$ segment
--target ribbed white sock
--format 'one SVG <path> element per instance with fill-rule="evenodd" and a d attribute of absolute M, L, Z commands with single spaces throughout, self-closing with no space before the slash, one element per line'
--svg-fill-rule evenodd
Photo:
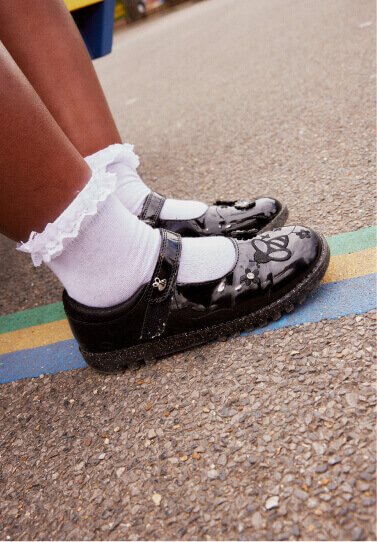
<path fill-rule="evenodd" d="M 96 170 L 99 166 L 106 167 L 109 172 L 117 174 L 117 185 L 116 194 L 122 203 L 129 211 L 137 216 L 140 214 L 143 205 L 146 198 L 151 191 L 136 172 L 139 165 L 139 158 L 133 151 L 133 146 L 126 144 L 116 144 L 108 147 L 86 158 L 86 160 L 92 169 Z M 160 215 L 163 220 L 188 219 L 196 218 L 202 215 L 207 210 L 208 206 L 202 202 L 190 200 L 167 199 L 164 203 Z"/>
<path fill-rule="evenodd" d="M 31 254 L 34 264 L 39 265 L 44 261 L 60 280 L 71 297 L 86 305 L 94 307 L 109 307 L 125 301 L 133 295 L 139 287 L 149 282 L 155 268 L 160 248 L 161 239 L 159 230 L 149 227 L 126 209 L 114 194 L 116 183 L 115 176 L 109 173 L 97 172 L 64 212 L 40 234 L 32 233 L 28 242 L 19 245 L 17 249 Z M 220 278 L 232 269 L 236 259 L 236 252 L 232 241 L 222 237 L 201 239 L 183 238 L 181 260 L 177 280 L 181 283 L 203 282 Z"/>

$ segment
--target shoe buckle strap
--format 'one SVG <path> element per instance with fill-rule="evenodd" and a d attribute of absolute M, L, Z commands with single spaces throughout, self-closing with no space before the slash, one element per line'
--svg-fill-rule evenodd
<path fill-rule="evenodd" d="M 145 200 L 144 204 L 140 213 L 139 218 L 150 226 L 155 227 L 159 218 L 161 211 L 165 201 L 165 197 L 162 196 L 156 192 L 151 191 Z"/>
<path fill-rule="evenodd" d="M 161 239 L 162 237 L 160 252 L 147 294 L 148 298 L 140 339 L 149 340 L 162 335 L 165 329 L 170 312 L 170 308 L 177 277 L 181 252 L 181 239 L 180 235 L 166 230 L 160 229 Z"/>

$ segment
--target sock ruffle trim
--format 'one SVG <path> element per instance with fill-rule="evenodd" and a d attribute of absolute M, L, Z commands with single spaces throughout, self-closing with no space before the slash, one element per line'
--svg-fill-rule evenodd
<path fill-rule="evenodd" d="M 94 172 L 90 180 L 73 201 L 53 223 L 48 223 L 43 232 L 39 233 L 35 232 L 31 233 L 28 242 L 17 244 L 17 250 L 30 254 L 35 267 L 40 266 L 42 262 L 48 263 L 54 258 L 61 254 L 69 240 L 76 238 L 85 218 L 89 216 L 94 216 L 98 211 L 99 204 L 105 201 L 109 196 L 115 192 L 117 182 L 116 175 L 111 173 L 106 172 L 102 169 Z"/>
<path fill-rule="evenodd" d="M 139 167 L 140 163 L 138 155 L 134 151 L 134 146 L 130 144 L 126 143 L 124 144 L 113 144 L 85 158 L 85 160 L 93 172 L 104 169 L 111 164 L 119 163 L 120 162 L 125 164 L 135 170 Z"/>

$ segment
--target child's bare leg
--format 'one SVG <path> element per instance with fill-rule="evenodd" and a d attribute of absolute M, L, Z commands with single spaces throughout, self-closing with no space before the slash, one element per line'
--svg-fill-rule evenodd
<path fill-rule="evenodd" d="M 87 156 L 113 143 L 119 143 L 121 139 L 85 45 L 73 20 L 62 0 L 34 0 L 25 6 L 24 0 L 0 0 L 0 38 L 14 59 L 61 128 L 82 156 Z"/>
<path fill-rule="evenodd" d="M 78 152 L 59 127 L 35 91 L 3 45 L 0 42 L 0 102 L 1 106 L 0 147 L 1 194 L 0 201 L 0 231 L 11 238 L 18 241 L 27 239 L 31 231 L 42 231 L 47 223 L 55 220 L 87 182 L 91 174 L 90 170 Z"/>

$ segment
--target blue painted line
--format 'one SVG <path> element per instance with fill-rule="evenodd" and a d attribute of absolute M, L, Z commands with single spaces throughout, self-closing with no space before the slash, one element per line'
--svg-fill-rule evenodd
<path fill-rule="evenodd" d="M 77 342 L 73 339 L 67 340 L 45 346 L 13 352 L 0 356 L 0 384 L 26 378 L 38 377 L 42 374 L 54 374 L 59 372 L 82 368 L 87 366 L 79 351 Z"/>
<path fill-rule="evenodd" d="M 327 319 L 337 319 L 352 314 L 363 314 L 376 308 L 376 274 L 362 276 L 335 283 L 329 283 L 321 285 L 306 301 L 304 305 L 301 306 L 291 313 L 285 315 L 280 319 L 263 328 L 259 328 L 251 332 L 252 334 L 260 334 L 270 331 L 292 326 L 318 322 Z M 249 335 L 250 332 L 246 332 L 241 335 Z"/>
<path fill-rule="evenodd" d="M 337 319 L 352 314 L 362 314 L 376 308 L 376 273 L 335 283 L 322 284 L 306 303 L 294 312 L 285 316 L 278 321 L 270 324 L 264 328 L 255 330 L 251 333 L 256 335 L 283 328 L 308 323 L 312 323 L 327 319 Z M 67 371 L 86 367 L 75 340 L 71 339 L 46 346 L 14 352 L 0 356 L 0 384 L 26 378 L 37 377 L 42 374 L 52 374 L 63 371 Z M 246 331 L 243 336 L 250 335 Z"/>

